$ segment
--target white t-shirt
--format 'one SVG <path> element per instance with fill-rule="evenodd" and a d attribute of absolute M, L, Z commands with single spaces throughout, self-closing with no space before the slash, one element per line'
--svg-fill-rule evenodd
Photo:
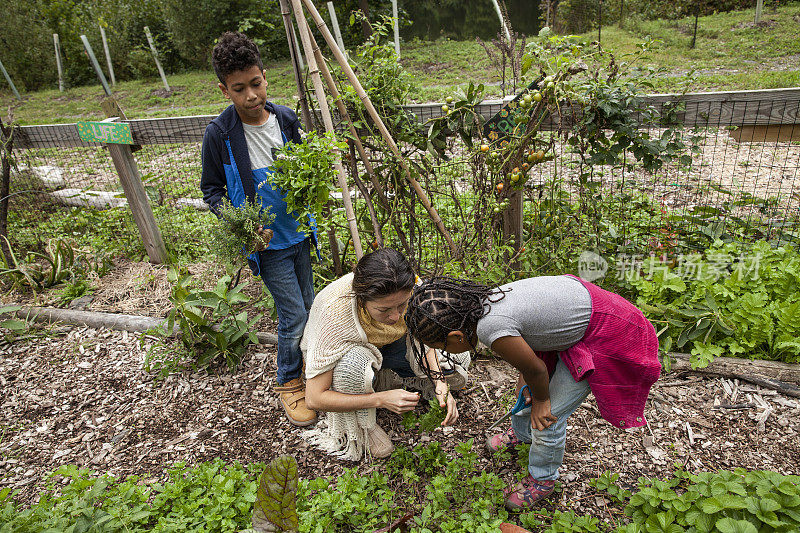
<path fill-rule="evenodd" d="M 274 113 L 270 113 L 265 123 L 257 126 L 245 124 L 243 122 L 244 131 L 251 163 L 251 170 L 263 169 L 271 166 L 274 161 L 273 149 L 281 148 L 284 145 L 280 129 Z"/>

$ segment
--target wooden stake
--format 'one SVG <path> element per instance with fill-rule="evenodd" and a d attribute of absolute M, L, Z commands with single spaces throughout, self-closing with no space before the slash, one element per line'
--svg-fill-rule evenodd
<path fill-rule="evenodd" d="M 168 262 L 168 257 L 162 236 L 156 222 L 134 158 L 129 145 L 117 144 L 106 144 L 105 146 L 108 150 L 118 174 L 127 200 L 147 253 L 151 263 L 162 264 Z M 119 120 L 114 117 L 105 120 L 114 121 Z"/>
<path fill-rule="evenodd" d="M 105 31 L 104 27 L 100 24 L 100 31 L 104 49 L 105 57 L 106 55 L 108 69 L 111 80 L 112 87 L 116 85 L 115 75 L 114 72 L 109 48 Z"/>
<path fill-rule="evenodd" d="M 144 26 L 144 30 L 155 62 L 160 76 L 167 92 L 171 92 L 171 89 L 167 81 L 164 71 L 158 58 L 158 54 L 150 31 L 148 26 Z"/>
<path fill-rule="evenodd" d="M 757 25 L 760 23 L 763 7 L 763 0 L 757 0 L 756 7 L 754 23 Z"/>
<path fill-rule="evenodd" d="M 4 237 L 0 242 L 0 249 L 4 255 L 6 262 L 12 261 L 11 251 L 8 242 L 8 228 L 7 224 L 10 186 L 11 156 L 13 149 L 13 130 L 12 125 L 6 127 L 0 117 L 0 142 L 3 144 L 0 147 L 0 155 L 2 162 L 0 188 L 0 236 Z"/>
<path fill-rule="evenodd" d="M 80 36 L 86 52 L 90 60 L 90 62 L 97 76 L 100 81 L 106 95 L 111 97 L 112 93 L 104 74 L 102 71 L 90 44 L 85 34 Z"/>
<path fill-rule="evenodd" d="M 320 72 L 315 59 L 311 42 L 311 34 L 310 27 L 306 22 L 300 0 L 291 0 L 302 43 L 317 97 L 326 132 L 335 132 L 331 115 L 320 76 Z M 339 185 L 342 190 L 343 201 L 356 256 L 358 260 L 363 256 L 363 252 L 358 230 L 357 223 L 350 196 L 346 175 L 341 163 L 341 152 L 334 165 L 337 171 Z"/>
<path fill-rule="evenodd" d="M 416 179 L 412 177 L 407 163 L 403 158 L 397 146 L 346 59 L 339 50 L 330 31 L 311 0 L 302 0 L 318 27 L 340 66 L 347 76 L 367 110 L 393 154 L 398 160 L 404 171 L 406 177 L 436 226 L 447 242 L 454 257 L 459 256 L 458 251 L 449 233 L 445 227 L 440 217 Z M 298 4 L 301 0 L 291 0 Z"/>
<path fill-rule="evenodd" d="M 61 60 L 60 49 L 59 37 L 57 33 L 54 33 L 53 36 L 58 77 L 58 83 L 59 91 L 63 92 L 64 89 L 63 84 L 63 69 Z"/>

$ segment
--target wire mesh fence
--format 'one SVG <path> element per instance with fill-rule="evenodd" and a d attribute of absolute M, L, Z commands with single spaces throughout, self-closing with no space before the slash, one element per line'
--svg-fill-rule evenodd
<path fill-rule="evenodd" d="M 448 160 L 437 161 L 436 172 L 422 177 L 422 184 L 461 249 L 489 268 L 535 243 L 542 253 L 517 267 L 548 269 L 547 252 L 575 244 L 565 232 L 583 232 L 613 240 L 619 249 L 645 253 L 681 253 L 718 238 L 739 240 L 770 239 L 776 242 L 800 242 L 800 90 L 769 94 L 690 98 L 677 107 L 666 97 L 652 98 L 664 117 L 683 123 L 683 135 L 694 147 L 689 161 L 676 160 L 655 171 L 647 171 L 630 152 L 621 153 L 617 165 L 589 165 L 555 128 L 550 134 L 556 157 L 532 166 L 524 193 L 522 242 L 502 250 L 502 217 L 497 216 L 498 201 L 492 176 L 479 170 L 473 159 L 485 157 L 452 138 L 447 144 Z M 13 247 L 28 251 L 43 246 L 47 239 L 80 236 L 85 240 L 94 233 L 117 233 L 124 252 L 143 254 L 110 154 L 101 145 L 82 142 L 62 126 L 22 127 L 21 143 L 15 144 L 10 196 L 8 237 Z M 201 170 L 200 139 L 211 116 L 130 121 L 135 141 L 143 145 L 133 156 L 168 248 L 204 239 L 213 218 L 205 209 L 199 188 Z M 402 181 L 385 181 L 390 205 L 379 208 L 394 217 L 383 217 L 387 243 L 411 252 L 417 265 L 427 270 L 440 270 L 449 262 L 449 250 L 419 201 Z M 360 224 L 368 244 L 377 246 L 363 196 L 351 182 Z M 439 103 L 407 107 L 423 123 L 442 114 Z M 370 157 L 383 176 L 397 173 L 385 153 L 370 150 Z M 500 111 L 504 102 L 483 103 L 479 112 L 487 118 Z M 643 126 L 653 140 L 660 137 L 668 125 Z M 341 247 L 349 249 L 344 222 L 337 229 Z"/>

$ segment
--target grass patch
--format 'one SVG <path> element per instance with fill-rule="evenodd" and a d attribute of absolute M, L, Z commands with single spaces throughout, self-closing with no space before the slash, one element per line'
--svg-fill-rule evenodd
<path fill-rule="evenodd" d="M 694 21 L 692 17 L 675 20 L 640 21 L 628 18 L 623 29 L 616 26 L 603 27 L 602 46 L 619 54 L 632 51 L 648 36 L 663 42 L 649 58 L 649 64 L 667 69 L 669 73 L 653 80 L 655 89 L 662 93 L 680 90 L 690 66 L 697 73 L 689 86 L 692 91 L 760 89 L 800 86 L 800 41 L 797 37 L 800 1 L 765 10 L 760 27 L 753 26 L 754 9 L 712 15 L 699 18 L 697 42 L 694 49 L 689 49 Z M 441 39 L 434 42 L 415 40 L 402 44 L 401 63 L 415 76 L 419 87 L 417 102 L 441 101 L 457 87 L 463 87 L 472 81 L 486 84 L 488 98 L 501 96 L 501 76 L 478 42 Z M 167 75 L 174 92 L 165 96 L 159 77 L 118 83 L 114 92 L 129 118 L 138 118 L 217 114 L 228 105 L 217 87 L 217 80 L 210 70 Z M 102 93 L 99 85 L 72 88 L 62 93 L 54 89 L 23 94 L 23 101 L 17 101 L 6 87 L 0 93 L 0 104 L 21 124 L 69 123 L 84 120 L 104 119 L 99 104 Z M 295 107 L 296 90 L 289 60 L 266 62 L 269 86 L 268 95 L 276 102 Z M 579 36 L 587 40 L 597 39 L 596 31 Z"/>

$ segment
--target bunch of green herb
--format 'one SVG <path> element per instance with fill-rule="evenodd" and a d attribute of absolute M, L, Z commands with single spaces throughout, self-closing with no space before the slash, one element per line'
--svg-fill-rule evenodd
<path fill-rule="evenodd" d="M 268 246 L 268 239 L 262 238 L 257 231 L 260 227 L 265 229 L 275 220 L 275 214 L 271 213 L 269 207 L 264 207 L 257 201 L 246 200 L 241 207 L 233 206 L 228 199 L 224 198 L 219 209 L 219 216 L 215 230 L 212 234 L 213 249 L 223 262 L 234 265 L 238 265 L 242 263 L 244 257 L 254 252 L 259 245 Z M 271 230 L 266 230 L 271 235 Z"/>
<path fill-rule="evenodd" d="M 441 425 L 446 416 L 446 409 L 441 407 L 436 399 L 430 399 L 428 411 L 423 414 L 418 416 L 412 410 L 403 414 L 401 423 L 405 429 L 409 430 L 419 426 L 420 430 L 425 433 L 431 432 Z"/>
<path fill-rule="evenodd" d="M 302 144 L 288 144 L 279 151 L 274 166 L 277 171 L 269 175 L 269 183 L 283 194 L 287 212 L 295 218 L 299 224 L 298 231 L 310 234 L 312 230 L 311 218 L 320 230 L 327 228 L 328 221 L 324 214 L 331 192 L 336 190 L 333 184 L 337 177 L 336 166 L 339 160 L 339 155 L 345 148 L 345 144 L 337 141 L 334 135 L 329 133 L 319 134 L 314 132 L 307 134 Z"/>

